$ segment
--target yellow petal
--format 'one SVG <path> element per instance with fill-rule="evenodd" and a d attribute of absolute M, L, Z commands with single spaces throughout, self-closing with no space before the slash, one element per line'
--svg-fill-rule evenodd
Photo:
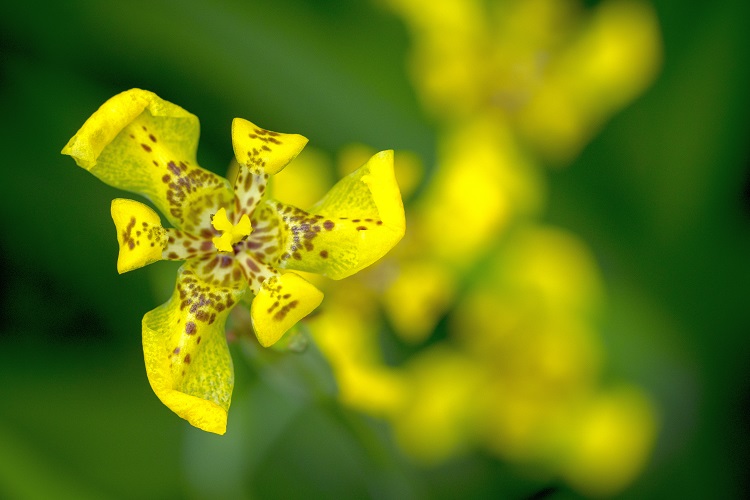
<path fill-rule="evenodd" d="M 73 157 L 78 165 L 87 170 L 109 185 L 143 195 L 152 201 L 174 226 L 190 231 L 210 226 L 209 214 L 215 212 L 217 207 L 232 201 L 231 188 L 226 180 L 199 167 L 195 156 L 199 133 L 198 119 L 180 107 L 161 99 L 153 93 L 138 89 L 132 89 L 115 96 L 102 105 L 84 124 L 63 149 L 62 153 Z"/>
<path fill-rule="evenodd" d="M 333 279 L 345 278 L 372 264 L 383 256 L 403 237 L 405 229 L 404 209 L 393 168 L 393 150 L 376 153 L 367 163 L 338 182 L 325 197 L 307 212 L 276 202 L 269 204 L 275 207 L 287 232 L 284 249 L 280 254 L 279 267 L 321 274 Z"/>
<path fill-rule="evenodd" d="M 279 340 L 284 333 L 301 319 L 317 308 L 323 298 L 323 293 L 301 277 L 293 273 L 289 273 L 263 281 L 261 289 L 252 301 L 251 308 L 251 318 L 259 343 L 265 347 L 271 346 Z"/>
<path fill-rule="evenodd" d="M 118 272 L 122 273 L 139 268 L 151 263 L 162 259 L 162 252 L 167 247 L 166 231 L 162 226 L 159 216 L 150 208 L 142 203 L 126 199 L 114 199 L 111 205 L 111 214 L 116 227 L 119 250 L 117 265 Z"/>
<path fill-rule="evenodd" d="M 269 175 L 273 175 L 282 170 L 289 162 L 295 158 L 308 142 L 307 138 L 297 134 L 285 134 L 266 130 L 246 120 L 239 118 L 234 118 L 232 125 L 232 140 L 236 159 L 239 163 L 247 165 L 253 170 L 259 170 Z"/>
<path fill-rule="evenodd" d="M 242 291 L 214 286 L 199 279 L 188 264 L 180 269 L 174 293 L 168 302 L 146 314 L 143 319 L 143 346 L 147 375 L 152 388 L 161 401 L 174 412 L 194 426 L 209 432 L 224 434 L 234 381 L 232 361 L 227 346 L 224 327 L 229 310 L 242 298 Z"/>

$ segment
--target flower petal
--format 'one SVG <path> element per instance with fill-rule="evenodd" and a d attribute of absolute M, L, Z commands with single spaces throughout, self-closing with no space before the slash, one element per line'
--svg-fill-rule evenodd
<path fill-rule="evenodd" d="M 378 152 L 366 164 L 342 179 L 308 212 L 277 202 L 268 203 L 276 209 L 286 233 L 284 250 L 280 252 L 278 267 L 317 273 L 333 279 L 345 278 L 372 264 L 388 252 L 403 237 L 405 229 L 404 209 L 393 168 L 393 151 Z"/>
<path fill-rule="evenodd" d="M 195 257 L 200 257 L 216 253 L 211 238 L 214 233 L 204 231 L 201 237 L 170 228 L 163 228 L 158 214 L 145 204 L 131 200 L 118 198 L 112 201 L 111 212 L 116 227 L 119 250 L 117 268 L 119 273 L 127 272 L 160 260 L 183 260 Z"/>
<path fill-rule="evenodd" d="M 117 269 L 120 274 L 138 268 L 162 259 L 162 254 L 167 245 L 166 230 L 162 227 L 159 215 L 146 205 L 132 200 L 118 198 L 113 200 L 111 206 L 111 214 L 116 227 L 119 246 Z"/>
<path fill-rule="evenodd" d="M 191 231 L 210 226 L 209 214 L 215 212 L 217 207 L 232 201 L 231 188 L 226 180 L 197 166 L 195 154 L 199 135 L 198 119 L 180 107 L 161 99 L 153 93 L 138 89 L 132 89 L 115 96 L 102 105 L 85 123 L 61 152 L 73 157 L 78 165 L 87 170 L 109 185 L 144 195 L 159 208 L 173 225 Z"/>
<path fill-rule="evenodd" d="M 279 340 L 285 332 L 301 319 L 317 308 L 323 298 L 323 294 L 314 286 L 298 275 L 291 273 L 277 275 L 263 281 L 260 291 L 256 295 L 251 304 L 251 316 L 256 335 L 260 344 L 265 347 L 271 346 Z"/>
<path fill-rule="evenodd" d="M 230 310 L 241 299 L 243 291 L 233 289 L 216 287 L 201 281 L 188 264 L 180 269 L 174 293 L 168 302 L 146 314 L 143 319 L 143 346 L 147 375 L 152 388 L 161 401 L 173 411 L 196 427 L 213 433 L 224 434 L 234 381 L 233 367 L 224 332 L 225 321 Z"/>
<path fill-rule="evenodd" d="M 243 215 L 248 215 L 252 216 L 256 208 L 261 201 L 266 191 L 269 175 L 253 167 L 243 164 L 239 164 L 237 171 L 237 176 L 234 183 L 235 198 L 234 202 L 235 218 L 238 219 Z"/>
<path fill-rule="evenodd" d="M 282 170 L 289 162 L 295 158 L 308 142 L 307 138 L 297 134 L 285 134 L 266 130 L 246 120 L 239 118 L 234 118 L 232 125 L 232 140 L 236 159 L 241 164 L 245 164 L 253 170 L 262 172 L 266 174 L 273 175 Z"/>

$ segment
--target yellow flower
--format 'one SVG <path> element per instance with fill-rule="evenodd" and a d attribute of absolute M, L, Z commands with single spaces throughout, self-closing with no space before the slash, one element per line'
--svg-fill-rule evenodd
<path fill-rule="evenodd" d="M 265 196 L 269 177 L 281 171 L 304 147 L 308 140 L 300 135 L 271 132 L 238 117 L 232 124 L 232 143 L 239 168 L 233 188 L 227 180 L 198 166 L 195 157 L 199 132 L 197 117 L 147 91 L 132 89 L 110 99 L 94 113 L 61 152 L 109 185 L 146 196 L 166 217 L 174 228 L 163 228 L 158 214 L 142 203 L 125 199 L 114 199 L 111 209 L 120 247 L 117 268 L 121 274 L 159 260 L 184 260 L 171 299 L 143 317 L 143 344 L 147 373 L 152 388 L 165 405 L 199 429 L 224 434 L 233 385 L 233 369 L 223 329 L 229 312 L 248 292 L 253 293 L 250 316 L 259 343 L 266 347 L 276 343 L 287 330 L 321 304 L 323 293 L 297 274 L 278 270 L 308 271 L 336 279 L 344 278 L 374 263 L 402 238 L 405 228 L 403 206 L 393 171 L 393 151 L 378 152 L 362 167 L 341 180 L 308 212 Z"/>
<path fill-rule="evenodd" d="M 662 50 L 657 16 L 653 7 L 643 0 L 606 0 L 587 10 L 579 0 L 446 0 L 439 2 L 427 0 L 381 0 L 403 18 L 413 37 L 411 64 L 412 75 L 420 97 L 428 109 L 445 123 L 459 123 L 473 116 L 487 114 L 511 120 L 515 130 L 532 143 L 536 152 L 557 164 L 565 164 L 571 161 L 609 118 L 641 94 L 655 79 L 661 64 Z"/>

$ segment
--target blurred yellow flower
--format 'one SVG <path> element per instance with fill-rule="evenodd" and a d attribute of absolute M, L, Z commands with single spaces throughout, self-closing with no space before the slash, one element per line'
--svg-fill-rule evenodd
<path fill-rule="evenodd" d="M 382 0 L 406 20 L 413 35 L 412 75 L 426 107 L 444 121 L 461 121 L 476 114 L 491 113 L 509 118 L 540 152 L 554 162 L 565 163 L 571 160 L 609 117 L 643 92 L 656 76 L 661 60 L 661 44 L 656 13 L 648 3 L 638 0 L 606 0 L 587 13 L 577 0 L 500 0 L 493 2 L 474 0 L 452 0 L 441 2 L 418 0 Z"/>
<path fill-rule="evenodd" d="M 567 480 L 574 486 L 589 495 L 599 497 L 609 496 L 618 493 L 631 483 L 644 467 L 650 453 L 657 429 L 657 416 L 652 402 L 637 387 L 621 386 L 604 392 L 581 407 L 579 411 L 574 413 L 567 429 L 568 452 L 562 456 L 562 470 Z"/>

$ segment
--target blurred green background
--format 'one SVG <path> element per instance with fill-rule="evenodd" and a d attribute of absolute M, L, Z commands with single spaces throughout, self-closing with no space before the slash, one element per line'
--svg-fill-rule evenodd
<path fill-rule="evenodd" d="M 481 451 L 432 467 L 415 466 L 394 444 L 386 424 L 339 405 L 328 366 L 314 347 L 302 356 L 233 351 L 237 378 L 228 434 L 221 438 L 191 428 L 159 403 L 145 377 L 140 339 L 141 316 L 166 299 L 175 268 L 164 262 L 149 270 L 118 276 L 115 269 L 117 247 L 108 205 L 120 195 L 58 153 L 91 113 L 109 97 L 132 86 L 148 89 L 196 114 L 201 120 L 200 164 L 223 174 L 231 158 L 231 118 L 243 116 L 272 130 L 300 133 L 332 156 L 349 143 L 414 151 L 429 169 L 435 160 L 436 124 L 421 106 L 407 69 L 411 41 L 403 22 L 376 3 L 299 0 L 116 2 L 27 0 L 0 5 L 0 144 L 3 150 L 0 256 L 0 498 L 476 498 L 577 497 L 564 483 L 541 481 Z M 747 29 L 750 8 L 741 0 L 712 3 L 654 0 L 665 53 L 659 79 L 638 99 L 611 119 L 567 169 L 546 169 L 549 199 L 542 219 L 574 232 L 590 246 L 603 273 L 610 308 L 602 334 L 610 371 L 645 388 L 657 402 L 661 427 L 649 462 L 639 479 L 620 496 L 631 498 L 741 498 L 750 494 L 747 480 L 750 329 L 747 301 L 750 294 L 750 33 Z"/>

